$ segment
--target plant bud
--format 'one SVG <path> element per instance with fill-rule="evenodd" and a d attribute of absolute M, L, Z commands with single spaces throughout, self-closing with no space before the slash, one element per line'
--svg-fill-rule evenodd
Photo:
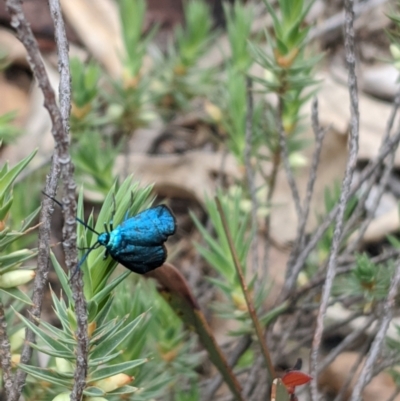
<path fill-rule="evenodd" d="M 97 323 L 94 321 L 88 324 L 88 337 L 91 338 L 93 334 L 97 327 Z"/>
<path fill-rule="evenodd" d="M 98 387 L 104 391 L 105 392 L 110 392 L 116 389 L 128 384 L 135 379 L 133 378 L 135 377 L 122 373 L 118 374 L 98 381 L 90 384 L 97 387 Z"/>
<path fill-rule="evenodd" d="M 219 122 L 222 120 L 223 114 L 222 116 L 222 111 L 219 107 L 212 103 L 208 101 L 206 101 L 204 105 L 205 110 L 206 112 L 211 118 L 214 122 Z"/>
<path fill-rule="evenodd" d="M 53 397 L 53 401 L 70 401 L 70 394 L 72 393 L 68 392 L 64 392 L 59 394 L 54 398 Z"/>
<path fill-rule="evenodd" d="M 56 357 L 55 359 L 57 371 L 61 373 L 70 373 L 74 371 L 75 367 L 69 360 L 62 358 L 60 358 Z"/>
<path fill-rule="evenodd" d="M 19 354 L 12 354 L 11 359 L 11 366 L 14 368 L 18 367 L 17 366 L 20 362 L 21 355 Z"/>
<path fill-rule="evenodd" d="M 16 271 L 11 271 L 4 274 L 0 276 L 0 288 L 11 288 L 19 286 L 27 283 L 31 281 L 35 276 L 35 271 L 31 270 L 14 270 Z"/>
<path fill-rule="evenodd" d="M 25 328 L 22 328 L 16 332 L 12 335 L 10 337 L 10 346 L 11 352 L 13 352 L 17 350 L 23 345 L 25 338 Z"/>
<path fill-rule="evenodd" d="M 91 397 L 93 398 L 88 398 L 87 401 L 108 401 L 108 400 L 102 397 Z"/>

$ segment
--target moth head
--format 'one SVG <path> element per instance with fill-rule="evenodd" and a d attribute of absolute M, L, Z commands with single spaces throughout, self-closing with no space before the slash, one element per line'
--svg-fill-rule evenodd
<path fill-rule="evenodd" d="M 110 234 L 107 232 L 103 232 L 105 233 L 101 233 L 98 237 L 98 243 L 99 243 L 104 246 L 106 246 L 108 243 L 110 238 Z"/>

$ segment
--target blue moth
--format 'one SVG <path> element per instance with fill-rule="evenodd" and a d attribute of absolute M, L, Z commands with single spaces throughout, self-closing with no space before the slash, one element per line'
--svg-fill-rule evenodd
<path fill-rule="evenodd" d="M 167 206 L 162 204 L 145 210 L 132 217 L 128 218 L 128 212 L 125 216 L 124 222 L 114 229 L 112 221 L 108 226 L 104 222 L 105 232 L 99 233 L 76 216 L 76 220 L 85 227 L 97 235 L 97 240 L 93 246 L 89 248 L 79 263 L 71 278 L 74 276 L 86 259 L 91 251 L 102 246 L 106 247 L 104 257 L 110 256 L 116 261 L 133 272 L 140 274 L 144 274 L 159 267 L 165 262 L 167 255 L 167 251 L 164 244 L 169 237 L 175 233 L 177 225 L 175 217 L 171 211 Z M 44 192 L 42 193 L 58 204 L 62 208 L 64 206 L 59 201 Z"/>
<path fill-rule="evenodd" d="M 119 263 L 133 272 L 140 274 L 144 274 L 159 267 L 165 262 L 167 254 L 166 248 L 164 244 L 170 235 L 174 234 L 177 226 L 175 217 L 169 208 L 165 205 L 159 205 L 145 210 L 134 216 L 129 218 L 126 216 L 124 222 L 115 228 L 111 222 L 108 226 L 104 222 L 105 232 L 99 233 L 77 217 L 77 221 L 93 232 L 98 236 L 96 243 L 88 249 L 78 266 L 82 265 L 88 255 L 92 250 L 102 246 L 106 247 L 104 258 L 109 255 Z"/>

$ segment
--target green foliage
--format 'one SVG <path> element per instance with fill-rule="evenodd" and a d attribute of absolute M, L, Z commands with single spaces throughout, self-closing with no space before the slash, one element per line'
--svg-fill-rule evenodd
<path fill-rule="evenodd" d="M 144 0 L 131 1 L 129 0 L 119 0 L 119 6 L 120 18 L 122 26 L 122 35 L 126 56 L 123 61 L 127 76 L 131 78 L 137 77 L 140 71 L 146 51 L 146 47 L 153 36 L 154 32 L 153 32 L 143 39 L 142 36 L 146 6 Z"/>
<path fill-rule="evenodd" d="M 110 258 L 103 260 L 101 252 L 92 251 L 83 266 L 86 298 L 88 303 L 90 348 L 89 353 L 89 370 L 85 396 L 100 397 L 109 394 L 128 394 L 137 390 L 128 384 L 131 380 L 126 372 L 134 372 L 141 365 L 148 361 L 146 357 L 138 357 L 121 361 L 121 346 L 127 339 L 144 338 L 146 327 L 143 323 L 144 313 L 121 315 L 109 319 L 109 314 L 113 300 L 113 290 L 131 272 L 127 271 L 116 277 L 108 283 L 108 279 L 118 263 Z M 61 391 L 72 388 L 73 371 L 76 357 L 76 338 L 74 334 L 76 327 L 74 311 L 74 302 L 67 276 L 53 254 L 52 261 L 67 300 L 52 293 L 52 299 L 55 313 L 62 327 L 58 328 L 38 319 L 37 326 L 20 315 L 20 319 L 36 333 L 39 342 L 32 345 L 35 349 L 54 358 L 48 367 L 39 369 L 28 365 L 21 365 L 22 369 L 35 379 L 48 382 Z M 93 227 L 98 231 L 104 231 L 103 222 L 110 222 L 115 200 L 116 209 L 114 220 L 116 225 L 122 221 L 126 213 L 137 213 L 144 205 L 148 206 L 151 187 L 140 189 L 137 183 L 132 183 L 132 178 L 128 178 L 118 187 L 114 185 L 105 200 L 99 215 L 97 224 Z M 92 245 L 97 239 L 93 233 L 78 224 L 78 235 L 79 243 L 86 247 Z M 83 219 L 83 200 L 81 192 L 78 213 Z M 87 224 L 93 226 L 93 215 Z"/>
<path fill-rule="evenodd" d="M 99 94 L 98 87 L 98 83 L 100 76 L 100 71 L 99 66 L 92 62 L 85 65 L 77 58 L 72 58 L 70 62 L 70 66 L 72 78 L 72 83 L 73 105 L 81 109 L 93 102 Z"/>
<path fill-rule="evenodd" d="M 115 181 L 113 171 L 115 160 L 121 149 L 121 144 L 117 146 L 113 146 L 111 137 L 104 137 L 97 131 L 85 131 L 80 134 L 77 142 L 72 149 L 72 154 L 76 169 L 77 174 L 81 177 L 81 181 L 85 184 L 86 188 L 100 193 L 105 196 Z"/>
<path fill-rule="evenodd" d="M 249 68 L 254 62 L 249 49 L 249 41 L 251 33 L 251 27 L 255 16 L 253 8 L 246 7 L 237 0 L 232 7 L 225 3 L 224 4 L 224 11 L 227 23 L 227 30 L 230 48 L 232 53 L 229 62 L 230 66 L 234 68 L 235 71 L 245 73 L 247 72 Z"/>
<path fill-rule="evenodd" d="M 218 273 L 222 275 L 229 284 L 237 286 L 239 285 L 236 272 L 227 239 L 215 201 L 206 197 L 205 206 L 214 230 L 216 239 L 201 223 L 194 214 L 190 214 L 206 242 L 208 246 L 207 248 L 197 243 L 196 248 L 200 253 Z M 244 271 L 246 272 L 246 261 L 250 243 L 250 239 L 247 233 L 249 220 L 249 213 L 243 211 L 241 203 L 242 199 L 242 193 L 240 189 L 231 195 L 223 195 L 221 191 L 217 194 L 221 202 L 224 212 L 229 218 L 228 222 L 235 246 L 238 252 L 239 260 Z"/>
<path fill-rule="evenodd" d="M 27 231 L 38 212 L 37 210 L 27 217 L 18 231 L 11 230 L 7 225 L 7 216 L 10 210 L 14 200 L 13 193 L 13 184 L 16 179 L 26 167 L 35 155 L 36 152 L 34 152 L 10 169 L 7 163 L 2 166 L 0 170 L 0 294 L 30 304 L 31 302 L 30 298 L 17 287 L 33 280 L 34 274 L 31 267 L 25 267 L 21 270 L 21 265 L 36 255 L 36 250 L 22 249 L 10 252 L 10 245 L 22 236 Z"/>
<path fill-rule="evenodd" d="M 254 17 L 254 13 L 252 9 L 243 5 L 238 1 L 232 6 L 224 5 L 224 9 L 227 22 L 227 29 L 230 48 L 232 53 L 230 58 L 226 60 L 226 76 L 219 91 L 215 95 L 215 100 L 222 109 L 221 118 L 221 124 L 228 137 L 227 145 L 229 149 L 241 165 L 245 164 L 244 156 L 246 144 L 246 132 L 248 92 L 246 80 L 246 75 L 250 67 L 254 61 L 249 49 L 249 42 L 251 31 L 251 25 Z M 252 118 L 252 147 L 253 151 L 260 147 L 262 139 L 267 136 L 264 116 L 266 106 L 265 102 L 261 101 L 256 103 Z"/>
<path fill-rule="evenodd" d="M 11 111 L 0 116 L 0 147 L 9 144 L 13 142 L 21 135 L 22 131 L 13 124 L 17 114 L 15 111 Z"/>
<path fill-rule="evenodd" d="M 209 8 L 203 1 L 193 0 L 186 3 L 184 12 L 186 25 L 185 28 L 178 27 L 175 32 L 175 37 L 180 61 L 182 67 L 192 67 L 206 51 L 210 45 L 213 36 L 211 34 L 212 20 Z"/>
<path fill-rule="evenodd" d="M 301 108 L 314 93 L 305 94 L 305 90 L 316 83 L 312 76 L 312 72 L 321 56 L 311 56 L 305 52 L 306 39 L 310 28 L 305 24 L 304 20 L 313 2 L 306 0 L 301 0 L 294 3 L 287 0 L 278 0 L 280 14 L 276 12 L 268 0 L 263 1 L 273 20 L 273 36 L 266 31 L 266 38 L 268 46 L 268 52 L 257 46 L 251 45 L 253 55 L 256 62 L 266 70 L 266 78 L 254 77 L 255 80 L 263 85 L 267 91 L 278 94 L 282 100 L 282 117 L 284 130 L 289 135 L 296 132 L 299 128 L 300 114 Z"/>
<path fill-rule="evenodd" d="M 122 35 L 124 47 L 123 66 L 124 69 L 122 77 L 117 79 L 110 79 L 112 86 L 112 90 L 103 94 L 107 105 L 107 116 L 115 127 L 116 131 L 124 136 L 129 136 L 138 128 L 145 126 L 151 121 L 155 119 L 155 115 L 151 112 L 150 89 L 150 77 L 141 72 L 147 47 L 155 32 L 154 30 L 144 37 L 142 35 L 145 13 L 145 4 L 144 0 L 133 1 L 127 0 L 120 0 L 119 5 L 120 17 L 122 28 Z"/>
<path fill-rule="evenodd" d="M 356 255 L 356 266 L 349 274 L 336 278 L 335 293 L 341 295 L 362 296 L 362 303 L 368 307 L 378 301 L 385 299 L 389 290 L 391 279 L 394 273 L 394 262 L 389 262 L 382 264 L 373 263 L 369 257 L 365 254 L 360 255 Z"/>
<path fill-rule="evenodd" d="M 184 329 L 181 321 L 157 291 L 152 281 L 142 279 L 135 275 L 130 275 L 121 283 L 108 318 L 129 314 L 128 321 L 135 316 L 146 311 L 147 318 L 143 324 L 143 331 L 141 335 L 128 337 L 122 345 L 124 351 L 117 360 L 124 361 L 140 357 L 149 356 L 149 361 L 140 370 L 131 372 L 135 377 L 135 385 L 143 389 L 140 394 L 135 395 L 141 400 L 146 400 L 163 396 L 163 399 L 175 400 L 180 394 L 179 385 L 197 377 L 194 369 L 199 363 L 199 357 L 193 350 L 194 344 Z M 165 396 L 166 386 L 168 386 L 169 397 Z"/>
<path fill-rule="evenodd" d="M 213 233 L 206 229 L 192 213 L 191 216 L 207 245 L 195 244 L 197 250 L 201 255 L 218 273 L 218 278 L 208 278 L 225 296 L 224 302 L 215 302 L 214 308 L 222 318 L 236 320 L 241 323 L 240 328 L 230 334 L 239 335 L 253 331 L 243 292 L 232 257 L 226 235 L 216 204 L 214 200 L 206 199 L 206 209 L 213 227 Z M 248 275 L 247 262 L 251 239 L 249 232 L 249 212 L 245 206 L 246 201 L 241 190 L 239 189 L 230 195 L 223 195 L 221 190 L 217 195 L 221 202 L 224 213 L 228 218 L 229 228 L 240 263 L 246 278 Z M 260 308 L 269 288 L 260 282 L 256 289 L 254 283 L 258 276 L 254 275 L 248 284 L 248 291 L 253 295 L 256 311 Z"/>
<path fill-rule="evenodd" d="M 184 10 L 186 23 L 184 28 L 178 25 L 174 33 L 174 43 L 169 44 L 166 55 L 159 52 L 154 52 L 154 58 L 155 66 L 154 71 L 156 80 L 152 86 L 156 102 L 162 117 L 167 120 L 172 119 L 176 113 L 182 110 L 187 110 L 191 100 L 199 96 L 206 96 L 212 89 L 214 84 L 215 72 L 212 68 L 199 68 L 199 62 L 214 40 L 216 35 L 212 33 L 212 20 L 209 8 L 204 2 L 197 0 L 186 2 Z"/>
<path fill-rule="evenodd" d="M 189 107 L 198 97 L 212 100 L 220 115 L 216 128 L 226 140 L 226 145 L 241 165 L 245 164 L 248 89 L 246 76 L 256 60 L 266 71 L 265 76 L 254 78 L 265 90 L 279 95 L 283 102 L 281 119 L 288 138 L 289 156 L 303 146 L 300 110 L 310 95 L 309 87 L 315 84 L 311 71 L 317 60 L 304 52 L 308 29 L 303 22 L 311 3 L 303 1 L 278 0 L 279 12 L 274 11 L 268 1 L 265 6 L 273 18 L 273 31 L 267 34 L 267 49 L 258 47 L 258 40 L 251 37 L 251 25 L 255 15 L 254 10 L 237 2 L 232 7 L 224 6 L 231 56 L 225 60 L 226 74 L 210 68 L 201 68 L 201 60 L 215 40 L 209 8 L 200 0 L 185 2 L 185 26 L 177 28 L 165 54 L 152 50 L 153 66 L 145 68 L 144 58 L 155 31 L 143 36 L 145 1 L 119 0 L 123 47 L 123 76 L 110 78 L 94 61 L 85 65 L 76 59 L 71 61 L 73 100 L 71 122 L 73 159 L 79 181 L 105 198 L 98 216 L 90 215 L 86 223 L 100 233 L 113 217 L 114 227 L 122 222 L 127 210 L 129 217 L 149 206 L 151 187 L 141 188 L 129 178 L 120 184 L 113 172 L 115 159 L 135 131 L 160 117 L 168 121 Z M 85 391 L 85 399 L 97 398 L 146 400 L 158 398 L 183 401 L 200 399 L 196 368 L 201 363 L 192 338 L 184 329 L 182 323 L 150 282 L 139 279 L 126 270 L 121 273 L 115 271 L 117 263 L 109 257 L 103 260 L 104 249 L 100 248 L 91 252 L 81 267 L 84 273 L 85 295 L 88 303 L 90 344 L 88 385 Z M 62 296 L 52 292 L 53 306 L 60 325 L 56 327 L 40 319 L 35 326 L 20 314 L 20 319 L 37 334 L 38 342 L 32 345 L 35 349 L 50 356 L 49 366 L 39 369 L 34 364 L 21 366 L 31 377 L 25 390 L 26 399 L 68 398 L 72 385 L 76 349 L 74 303 L 67 275 L 53 254 L 52 261 L 63 291 Z M 224 301 L 215 305 L 220 315 L 241 322 L 237 335 L 252 333 L 252 327 L 227 240 L 215 202 L 208 198 L 205 205 L 213 227 L 211 234 L 193 215 L 194 222 L 205 239 L 205 245 L 195 245 L 200 254 L 216 270 L 217 276 L 209 280 L 224 294 Z M 220 190 L 218 196 L 229 219 L 229 228 L 248 282 L 249 291 L 259 314 L 268 289 L 267 285 L 251 275 L 248 266 L 251 237 L 248 194 L 243 188 L 224 196 Z M 280 152 L 277 131 L 277 110 L 265 98 L 259 99 L 253 91 L 251 161 L 256 167 L 264 159 L 277 160 Z M 25 220 L 20 232 L 0 231 L 0 274 L 12 273 L 35 252 L 21 249 L 10 255 L 4 254 L 1 245 L 11 245 L 12 236 L 19 237 L 30 226 L 35 214 Z M 365 289 L 366 283 L 386 283 L 365 261 L 361 261 L 352 285 L 369 300 L 377 300 L 377 294 L 371 295 Z M 13 197 L 10 189 L 1 191 L 1 179 L 10 173 L 5 167 L 0 172 L 0 218 L 0 225 L 9 212 Z M 0 289 L 7 302 L 12 296 L 15 310 L 30 299 L 15 287 Z M 78 224 L 78 246 L 82 248 L 93 246 L 97 239 L 94 233 Z M 285 310 L 285 306 L 262 315 L 261 322 L 265 325 Z M 84 219 L 82 190 L 79 197 L 78 217 Z M 51 383 L 45 393 L 37 381 Z M 12 331 L 16 333 L 21 326 L 13 321 Z M 0 286 L 17 279 L 9 276 Z M 135 377 L 134 387 L 128 382 L 131 375 Z M 6 128 L 11 117 L 3 120 Z M 0 117 L 0 136 L 3 121 Z M 23 170 L 25 161 L 17 169 Z"/>
<path fill-rule="evenodd" d="M 0 48 L 0 71 L 2 71 L 6 69 L 9 66 L 10 62 L 7 51 L 6 51 L 2 48 Z"/>
<path fill-rule="evenodd" d="M 84 273 L 85 293 L 88 304 L 90 345 L 88 362 L 89 370 L 85 396 L 90 397 L 100 397 L 123 396 L 134 392 L 136 400 L 148 400 L 165 394 L 166 386 L 190 381 L 196 377 L 195 368 L 199 362 L 199 357 L 193 351 L 193 342 L 188 337 L 180 320 L 156 291 L 154 284 L 149 281 L 140 280 L 125 269 L 122 274 L 110 277 L 117 264 L 112 258 L 103 259 L 104 250 L 95 250 L 90 253 L 82 267 Z M 52 292 L 53 307 L 60 324 L 60 329 L 42 320 L 37 320 L 38 325 L 33 324 L 21 315 L 19 317 L 23 323 L 34 331 L 38 339 L 37 344 L 31 344 L 35 349 L 51 357 L 49 365 L 41 369 L 23 364 L 21 368 L 33 379 L 50 383 L 52 394 L 59 394 L 72 389 L 72 384 L 76 353 L 74 302 L 68 278 L 56 258 L 52 254 L 52 262 L 66 298 L 57 296 Z M 105 199 L 95 224 L 91 214 L 87 224 L 99 232 L 104 231 L 103 222 L 109 223 L 115 206 L 114 224 L 118 225 L 127 215 L 136 214 L 142 209 L 149 206 L 149 198 L 151 187 L 142 188 L 130 177 L 119 186 L 114 185 Z M 78 244 L 83 247 L 93 246 L 98 236 L 78 224 Z M 78 215 L 83 219 L 83 200 L 81 192 L 78 207 Z M 171 400 L 184 395 L 184 391 L 177 389 L 171 392 Z M 135 377 L 135 388 L 130 385 L 131 377 Z M 197 399 L 193 391 L 193 400 Z"/>

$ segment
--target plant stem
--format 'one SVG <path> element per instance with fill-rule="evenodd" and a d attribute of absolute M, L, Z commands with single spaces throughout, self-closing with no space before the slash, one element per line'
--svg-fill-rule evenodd
<path fill-rule="evenodd" d="M 217 196 L 215 199 L 227 239 L 233 260 L 237 273 L 243 292 L 249 313 L 254 325 L 255 331 L 261 348 L 262 354 L 265 360 L 268 371 L 271 384 L 276 375 L 274 367 L 267 347 L 265 342 L 264 337 L 259 320 L 256 314 L 244 277 L 243 273 L 235 247 L 229 229 L 226 217 L 220 201 Z"/>

